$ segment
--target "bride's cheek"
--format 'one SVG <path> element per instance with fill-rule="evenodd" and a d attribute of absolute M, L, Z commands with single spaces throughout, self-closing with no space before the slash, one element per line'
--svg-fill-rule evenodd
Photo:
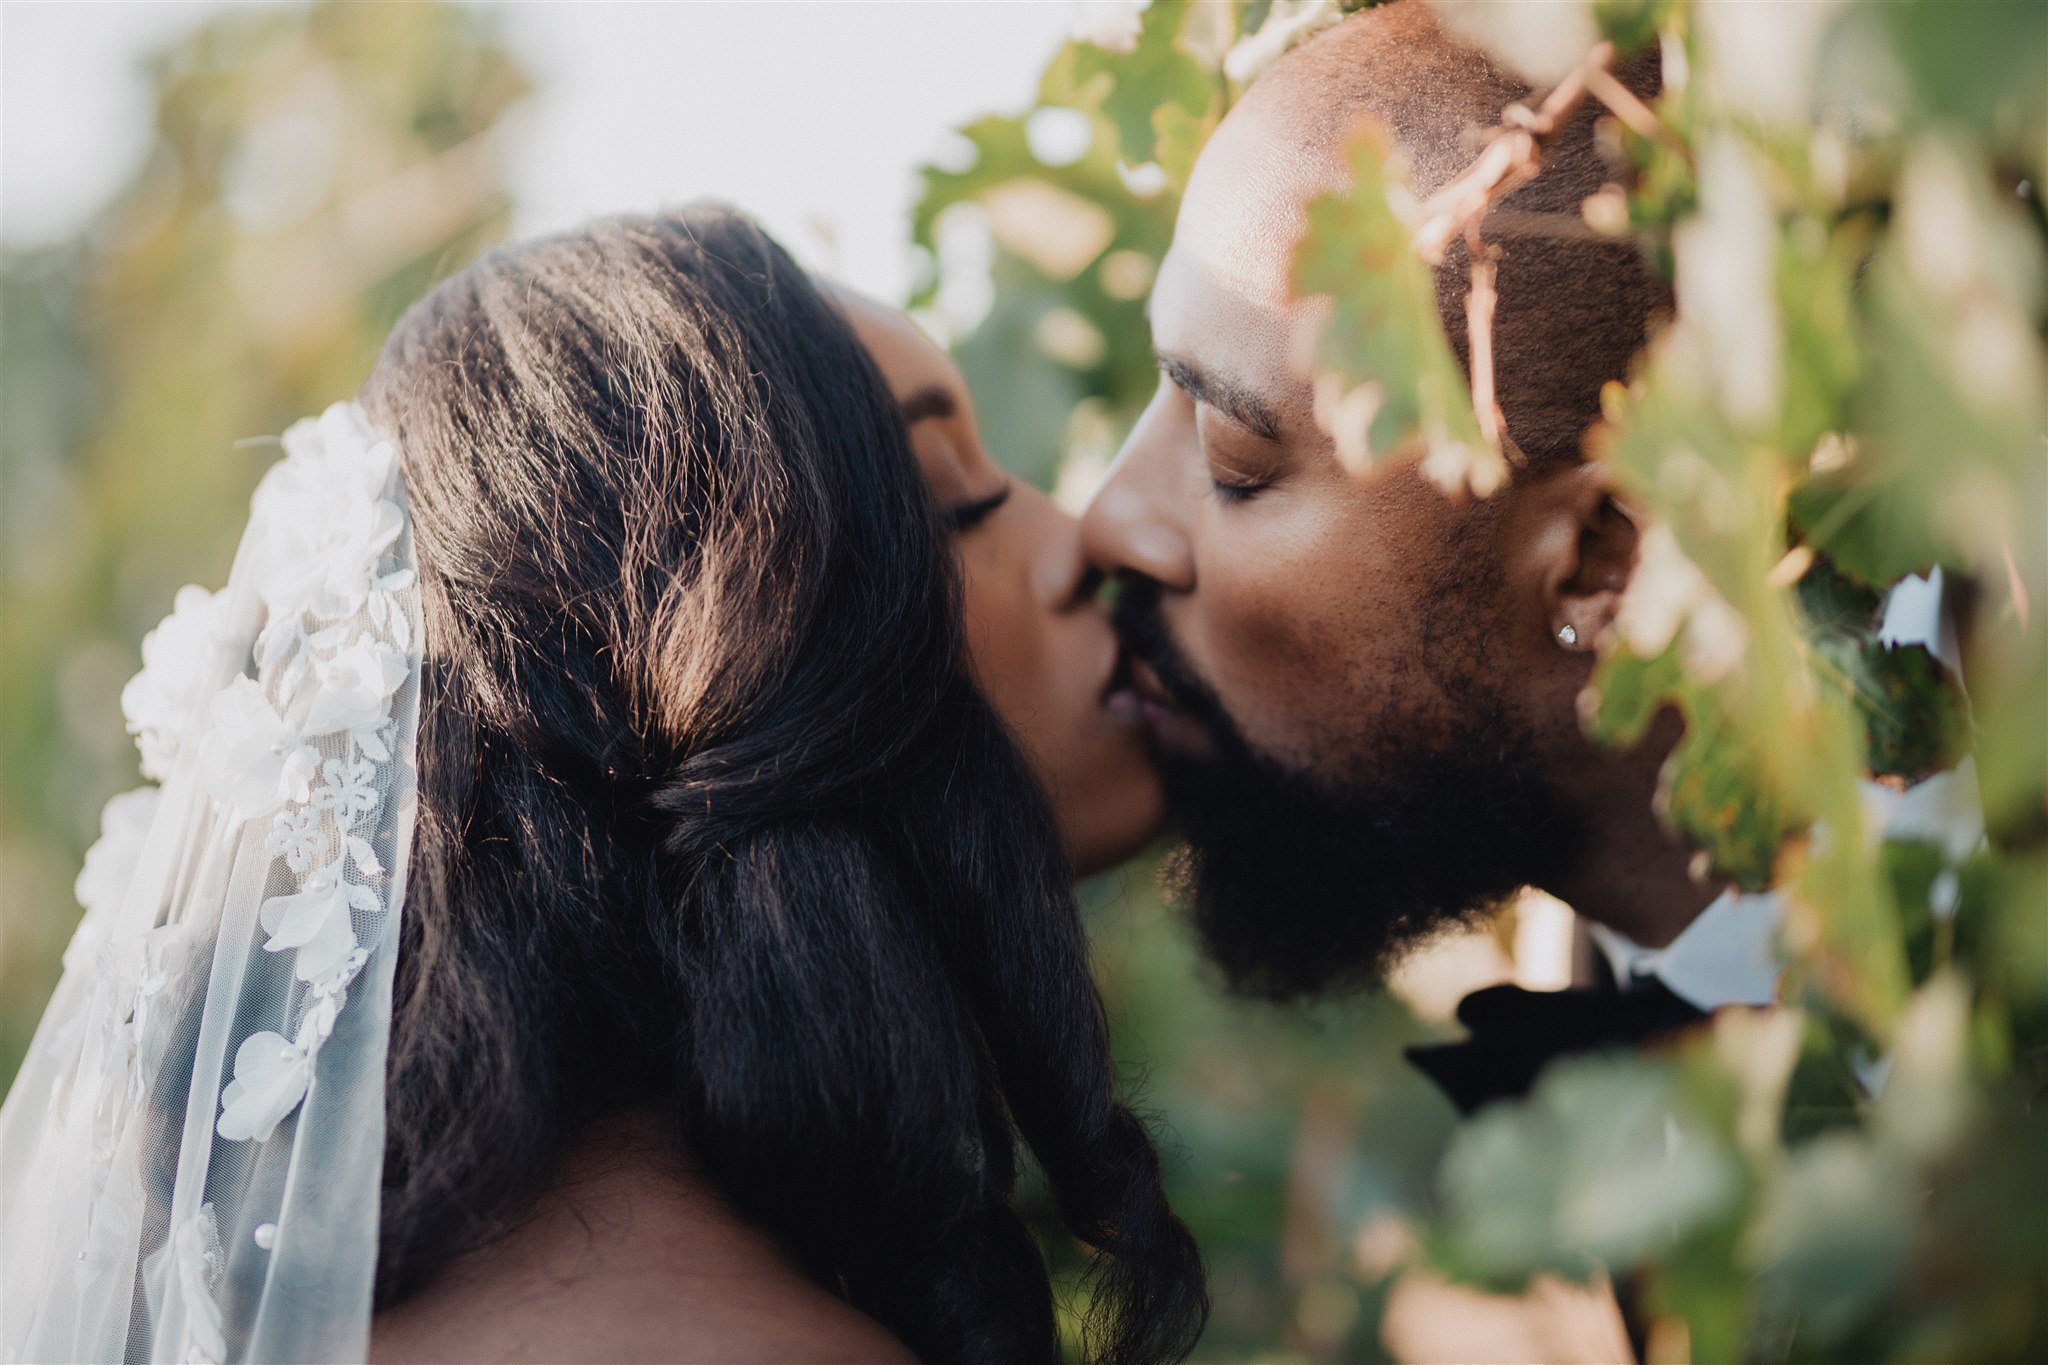
<path fill-rule="evenodd" d="M 1012 590 L 1000 580 L 985 576 L 978 583 L 971 577 L 967 586 L 968 642 L 978 683 L 1007 726 L 1030 747 L 1042 747 L 1046 729 L 1057 724 L 1047 686 L 1054 661 L 1046 656 L 1042 620 L 1025 594 Z"/>

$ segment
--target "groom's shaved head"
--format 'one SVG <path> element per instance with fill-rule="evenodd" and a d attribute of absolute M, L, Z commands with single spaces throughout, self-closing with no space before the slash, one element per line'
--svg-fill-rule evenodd
<path fill-rule="evenodd" d="M 1617 175 L 1595 145 L 1598 104 L 1590 99 L 1545 151 L 1543 175 L 1508 198 L 1484 225 L 1483 239 L 1502 248 L 1494 335 L 1500 400 L 1516 444 L 1533 457 L 1576 456 L 1583 428 L 1597 415 L 1599 390 L 1606 380 L 1623 375 L 1655 315 L 1668 308 L 1668 292 L 1632 244 L 1601 239 L 1582 220 L 1580 204 Z M 1472 163 L 1508 105 L 1542 93 L 1443 32 L 1430 8 L 1420 3 L 1395 3 L 1362 13 L 1325 31 L 1280 59 L 1250 90 L 1233 117 L 1248 143 L 1295 142 L 1297 172 L 1332 187 L 1347 183 L 1350 141 L 1368 119 L 1391 134 L 1407 166 L 1409 182 L 1419 201 L 1441 189 Z M 1438 272 L 1439 314 L 1461 364 L 1469 364 L 1464 304 L 1470 265 L 1462 242 L 1456 242 Z M 1655 92 L 1655 63 L 1638 60 L 1619 71 L 1623 82 L 1644 95 Z"/>
<path fill-rule="evenodd" d="M 1476 51 L 1447 41 L 1429 8 L 1421 5 L 1391 5 L 1328 28 L 1283 56 L 1251 88 L 1245 102 L 1274 101 L 1310 148 L 1327 149 L 1348 140 L 1364 114 L 1380 121 L 1407 153 L 1416 191 L 1425 197 L 1465 168 L 1478 148 L 1478 133 L 1498 124 L 1502 108 L 1527 94 L 1527 86 Z"/>
<path fill-rule="evenodd" d="M 1292 264 L 1314 199 L 1349 187 L 1351 135 L 1372 122 L 1398 146 L 1418 198 L 1442 189 L 1473 161 L 1509 106 L 1539 92 L 1447 35 L 1417 0 L 1402 0 L 1346 19 L 1277 62 L 1229 113 L 1198 159 L 1150 305 L 1163 382 L 1085 518 L 1091 556 L 1127 582 L 1119 616 L 1144 689 L 1156 682 L 1155 747 L 1189 846 L 1181 867 L 1208 947 L 1243 986 L 1276 996 L 1369 977 L 1402 945 L 1529 882 L 1559 882 L 1617 803 L 1648 805 L 1659 754 L 1619 759 L 1595 750 L 1579 731 L 1575 703 L 1591 660 L 1558 640 L 1591 641 L 1629 569 L 1634 536 L 1579 455 L 1604 382 L 1623 377 L 1668 293 L 1633 246 L 1598 238 L 1581 219 L 1580 202 L 1624 171 L 1603 159 L 1588 108 L 1551 140 L 1544 173 L 1509 197 L 1484 225 L 1484 241 L 1498 248 L 1495 384 L 1511 438 L 1531 463 L 1490 500 L 1450 499 L 1400 460 L 1364 472 L 1337 460 L 1333 435 L 1318 423 L 1305 349 L 1328 303 L 1295 295 Z M 1439 269 L 1437 298 L 1446 333 L 1463 361 L 1468 260 L 1459 241 Z M 1624 82 L 1644 92 L 1650 72 L 1622 70 Z"/>

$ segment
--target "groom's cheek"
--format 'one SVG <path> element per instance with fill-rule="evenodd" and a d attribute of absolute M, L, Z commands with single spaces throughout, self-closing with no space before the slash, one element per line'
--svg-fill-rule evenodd
<path fill-rule="evenodd" d="M 1413 652 L 1415 624 L 1400 607 L 1421 594 L 1421 564 L 1400 554 L 1402 518 L 1422 510 L 1411 493 L 1359 483 L 1338 471 L 1274 488 L 1247 503 L 1211 507 L 1199 576 L 1201 604 L 1183 645 L 1216 690 L 1246 738 L 1258 749 L 1301 769 L 1334 774 L 1346 766 L 1366 741 L 1364 717 L 1382 711 L 1400 690 L 1402 661 Z"/>

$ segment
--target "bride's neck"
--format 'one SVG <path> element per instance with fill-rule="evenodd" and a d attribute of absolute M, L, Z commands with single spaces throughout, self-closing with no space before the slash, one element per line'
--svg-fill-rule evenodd
<path fill-rule="evenodd" d="M 453 1262 L 413 1297 L 379 1315 L 373 1330 L 372 1360 L 656 1358 L 756 1358 L 762 1347 L 781 1343 L 796 1351 L 818 1340 L 847 1340 L 877 1329 L 806 1279 L 767 1233 L 739 1216 L 646 1116 L 611 1117 L 593 1126 L 567 1154 L 556 1176 L 525 1217 L 500 1237 Z"/>
<path fill-rule="evenodd" d="M 634 1273 L 632 1268 L 659 1267 L 664 1275 L 687 1274 L 696 1263 L 714 1263 L 726 1274 L 741 1266 L 794 1274 L 794 1268 L 771 1237 L 732 1210 L 712 1183 L 677 1145 L 667 1141 L 652 1115 L 625 1112 L 595 1122 L 567 1152 L 557 1174 L 525 1220 L 502 1239 L 507 1255 L 557 1262 L 569 1259 L 598 1274 Z"/>

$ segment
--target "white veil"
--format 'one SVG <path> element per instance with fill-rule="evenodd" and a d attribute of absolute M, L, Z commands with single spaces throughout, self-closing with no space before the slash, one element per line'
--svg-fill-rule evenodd
<path fill-rule="evenodd" d="M 421 633 L 410 529 L 395 451 L 348 402 L 285 433 L 285 457 L 263 479 L 225 591 L 188 587 L 143 647 L 145 667 L 122 696 L 152 786 L 113 799 L 77 884 L 86 913 L 64 958 L 64 972 L 0 1115 L 0 1356 L 9 1361 L 360 1361 L 366 1352 L 377 1244 L 391 987 L 414 812 Z"/>

